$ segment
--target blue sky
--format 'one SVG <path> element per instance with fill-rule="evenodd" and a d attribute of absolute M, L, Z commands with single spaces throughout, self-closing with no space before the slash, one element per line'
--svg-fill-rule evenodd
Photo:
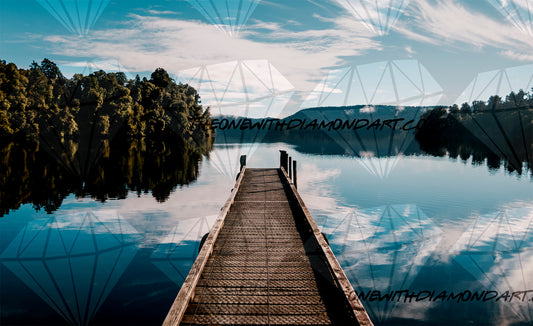
<path fill-rule="evenodd" d="M 235 59 L 245 62 L 269 62 L 258 66 L 276 70 L 273 76 L 293 86 L 290 100 L 284 110 L 285 114 L 296 111 L 320 84 L 335 90 L 338 81 L 329 85 L 324 82 L 328 76 L 352 67 L 365 67 L 366 74 L 381 74 L 385 62 L 395 62 L 408 79 L 419 74 L 419 70 L 408 71 L 416 62 L 427 74 L 423 77 L 439 84 L 443 94 L 430 104 L 450 104 L 455 102 L 479 73 L 533 63 L 533 35 L 529 20 L 520 22 L 520 16 L 513 16 L 513 9 L 526 18 L 529 9 L 513 6 L 512 0 L 406 0 L 380 1 L 380 10 L 368 5 L 369 0 L 263 0 L 258 2 L 247 19 L 243 21 L 243 10 L 239 11 L 240 30 L 229 32 L 227 14 L 220 11 L 206 15 L 201 6 L 214 6 L 225 9 L 224 0 L 134 0 L 1 0 L 0 5 L 0 58 L 23 67 L 46 57 L 58 63 L 67 76 L 75 72 L 88 72 L 87 65 L 109 71 L 118 70 L 147 75 L 157 67 L 163 67 L 180 82 L 180 73 L 201 66 L 213 67 L 234 66 Z M 68 11 L 73 5 L 98 7 L 102 1 L 103 10 L 94 22 L 81 31 L 72 25 L 86 22 L 83 9 L 78 16 L 71 14 L 71 23 L 64 25 L 45 7 Z M 399 17 L 395 23 L 375 23 L 393 16 Z M 245 79 L 250 93 L 261 89 Z M 527 88 L 529 84 L 520 80 L 512 87 Z M 256 81 L 259 85 L 270 78 L 258 76 Z M 362 84 L 373 76 L 361 74 Z M 385 80 L 376 89 L 391 87 Z M 215 68 L 209 80 L 217 80 L 215 73 Z M 241 0 L 244 8 L 251 0 Z M 350 104 L 381 104 L 351 102 Z M 257 94 L 256 99 L 269 94 Z M 395 97 L 402 101 L 402 93 Z M 220 93 L 211 98 L 221 98 Z M 390 73 L 385 70 L 384 79 Z M 224 84 L 224 76 L 218 84 Z M 233 96 L 241 93 L 235 90 Z"/>

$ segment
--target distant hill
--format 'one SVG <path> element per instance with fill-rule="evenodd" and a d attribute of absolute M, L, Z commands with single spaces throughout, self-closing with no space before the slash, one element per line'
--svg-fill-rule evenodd
<path fill-rule="evenodd" d="M 434 108 L 433 106 L 411 106 L 401 107 L 400 112 L 396 106 L 384 105 L 377 105 L 373 106 L 363 105 L 354 105 L 352 106 L 324 107 L 315 107 L 303 109 L 295 113 L 284 118 L 272 117 L 266 117 L 262 119 L 269 119 L 289 121 L 296 119 L 325 119 L 343 119 L 366 118 L 370 117 L 377 118 L 389 118 L 398 111 L 401 116 L 404 115 L 415 112 L 424 112 Z M 214 116 L 215 119 L 239 120 L 247 117 L 233 116 L 227 116 L 221 115 L 219 116 Z M 253 121 L 258 121 L 263 120 L 256 118 L 247 118 Z"/>
<path fill-rule="evenodd" d="M 418 152 L 419 148 L 414 140 L 414 129 L 422 114 L 430 109 L 430 107 L 408 107 L 400 108 L 393 106 L 370 106 L 359 105 L 340 107 L 319 107 L 304 109 L 282 119 L 271 118 L 257 119 L 224 116 L 214 117 L 214 121 L 218 121 L 217 138 L 216 143 L 254 143 L 258 142 L 269 143 L 282 142 L 295 145 L 299 151 L 316 154 L 354 155 L 353 156 L 367 155 L 380 157 Z M 408 130 L 403 130 L 404 125 Z"/>
<path fill-rule="evenodd" d="M 363 105 L 355 105 L 353 106 L 323 107 L 316 107 L 303 109 L 283 119 L 285 120 L 296 119 L 315 119 L 313 118 L 321 119 L 326 118 L 330 120 L 333 119 L 352 119 L 357 118 L 388 119 L 392 116 L 397 115 L 401 117 L 406 117 L 411 115 L 415 112 L 424 112 L 434 107 L 409 106 L 405 107 L 401 107 L 386 105 L 377 105 L 373 106 Z"/>

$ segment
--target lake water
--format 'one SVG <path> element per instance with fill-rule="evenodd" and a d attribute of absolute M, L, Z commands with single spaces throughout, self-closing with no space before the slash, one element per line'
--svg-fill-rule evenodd
<path fill-rule="evenodd" d="M 238 154 L 248 154 L 248 167 L 278 167 L 280 149 L 285 149 L 298 163 L 298 190 L 322 231 L 326 233 L 333 250 L 376 325 L 533 325 L 533 184 L 530 173 L 510 174 L 503 169 L 489 170 L 487 166 L 451 158 L 416 155 L 364 159 L 339 155 L 322 155 L 299 153 L 294 146 L 282 143 L 248 145 L 216 145 L 209 159 L 202 162 L 198 179 L 194 183 L 174 190 L 165 202 L 160 203 L 149 194 L 130 193 L 126 199 L 101 202 L 70 195 L 56 212 L 47 214 L 26 204 L 0 218 L 0 325 L 60 325 L 65 324 L 112 325 L 160 325 L 168 311 L 198 251 L 199 240 L 208 231 L 234 184 Z"/>

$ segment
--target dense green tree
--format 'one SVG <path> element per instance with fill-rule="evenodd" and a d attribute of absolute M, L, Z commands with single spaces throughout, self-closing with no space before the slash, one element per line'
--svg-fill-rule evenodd
<path fill-rule="evenodd" d="M 60 70 L 55 63 L 45 58 L 41 63 L 40 68 L 44 74 L 48 79 L 48 80 L 53 81 L 56 79 L 64 80 L 64 77 Z"/>
<path fill-rule="evenodd" d="M 161 68 L 157 68 L 151 75 L 150 83 L 151 81 L 156 87 L 163 88 L 163 89 L 170 85 L 173 81 L 165 69 Z"/>
<path fill-rule="evenodd" d="M 481 112 L 486 111 L 487 107 L 485 102 L 483 101 L 477 100 L 472 102 L 472 109 L 474 113 L 478 113 Z"/>
<path fill-rule="evenodd" d="M 200 105 L 200 98 L 195 89 L 188 85 L 176 84 L 164 68 L 157 68 L 149 79 L 137 77 L 129 81 L 123 72 L 107 73 L 101 70 L 86 76 L 77 73 L 70 79 L 65 78 L 56 64 L 45 58 L 40 64 L 33 62 L 28 70 L 19 69 L 12 63 L 0 62 L 0 137 L 56 138 L 61 146 L 74 141 L 83 146 L 83 142 L 105 141 L 118 132 L 125 133 L 128 137 L 137 138 L 141 137 L 162 138 L 178 134 L 189 142 L 201 144 L 201 152 L 209 148 L 213 138 L 212 131 L 204 127 L 210 123 L 210 113 Z"/>
<path fill-rule="evenodd" d="M 494 95 L 490 97 L 487 103 L 488 107 L 491 110 L 499 109 L 502 103 L 502 99 L 501 97 L 497 95 Z"/>
<path fill-rule="evenodd" d="M 470 105 L 466 102 L 461 105 L 460 113 L 461 112 L 463 114 L 471 114 L 472 110 Z"/>
<path fill-rule="evenodd" d="M 449 113 L 453 114 L 457 114 L 461 111 L 460 110 L 457 104 L 453 104 L 449 109 Z"/>
<path fill-rule="evenodd" d="M 527 104 L 527 94 L 521 89 L 516 93 L 513 91 L 509 94 L 506 96 L 505 103 L 507 103 L 511 105 L 512 106 L 519 107 L 523 106 Z"/>

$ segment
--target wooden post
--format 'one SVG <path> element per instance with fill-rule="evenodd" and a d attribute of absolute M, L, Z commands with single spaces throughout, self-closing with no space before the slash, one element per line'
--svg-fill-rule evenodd
<path fill-rule="evenodd" d="M 288 167 L 288 171 L 289 179 L 292 179 L 292 157 L 289 156 Z"/>
<path fill-rule="evenodd" d="M 297 161 L 295 160 L 292 161 L 293 165 L 293 183 L 296 189 L 297 187 Z"/>
<path fill-rule="evenodd" d="M 282 150 L 280 150 L 280 167 L 283 167 L 287 173 L 288 170 L 288 155 L 286 151 Z"/>
<path fill-rule="evenodd" d="M 240 168 L 238 174 L 237 172 L 236 180 L 238 180 L 244 167 L 246 166 L 246 155 L 241 155 L 240 158 Z"/>

